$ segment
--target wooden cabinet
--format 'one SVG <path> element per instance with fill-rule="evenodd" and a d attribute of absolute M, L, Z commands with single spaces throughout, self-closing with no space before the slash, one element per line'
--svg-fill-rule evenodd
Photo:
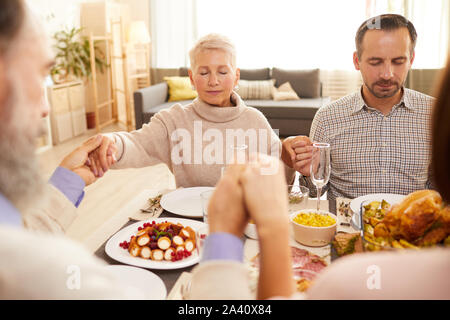
<path fill-rule="evenodd" d="M 53 143 L 58 144 L 76 136 L 83 134 L 87 130 L 84 100 L 84 87 L 82 82 L 75 81 L 48 87 L 47 92 L 50 108 L 50 118 L 51 122 Z"/>

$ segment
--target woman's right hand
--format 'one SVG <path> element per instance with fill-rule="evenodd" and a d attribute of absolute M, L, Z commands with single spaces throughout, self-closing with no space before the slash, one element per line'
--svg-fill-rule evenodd
<path fill-rule="evenodd" d="M 95 150 L 89 154 L 89 158 L 87 164 L 96 177 L 102 177 L 106 172 L 116 161 L 117 148 L 114 140 L 107 136 L 102 135 L 102 141 L 99 147 Z"/>

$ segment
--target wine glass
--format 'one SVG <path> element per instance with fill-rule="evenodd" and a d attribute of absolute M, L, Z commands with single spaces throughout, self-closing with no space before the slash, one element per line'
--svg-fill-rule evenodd
<path fill-rule="evenodd" d="M 248 149 L 248 145 L 244 144 L 234 144 L 227 147 L 226 152 L 226 161 L 225 165 L 221 169 L 221 176 L 222 178 L 224 174 L 226 169 L 226 166 L 232 163 L 243 164 L 247 163 L 248 161 L 249 153 Z"/>
<path fill-rule="evenodd" d="M 230 151 L 230 154 L 227 153 L 227 160 L 228 164 L 234 162 L 238 164 L 245 164 L 248 160 L 248 145 L 244 144 L 234 144 L 236 145 L 231 145 L 229 146 L 227 151 L 229 151 Z"/>
<path fill-rule="evenodd" d="M 322 188 L 328 183 L 330 175 L 331 168 L 330 159 L 330 144 L 326 143 L 314 143 L 313 146 L 311 166 L 310 170 L 310 174 L 311 180 L 317 189 L 317 213 L 320 209 L 320 200 Z"/>

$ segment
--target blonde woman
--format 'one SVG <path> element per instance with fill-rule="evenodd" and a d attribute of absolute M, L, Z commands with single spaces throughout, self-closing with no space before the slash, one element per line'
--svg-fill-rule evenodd
<path fill-rule="evenodd" d="M 175 177 L 177 187 L 214 186 L 221 176 L 221 170 L 230 158 L 236 155 L 233 146 L 247 145 L 247 149 L 241 153 L 259 152 L 280 157 L 281 142 L 261 112 L 251 107 L 247 107 L 237 93 L 233 91 L 239 80 L 240 72 L 236 65 L 236 55 L 235 48 L 228 38 L 217 34 L 209 34 L 200 39 L 189 53 L 191 65 L 189 75 L 192 85 L 198 93 L 198 97 L 189 105 L 174 104 L 171 108 L 160 111 L 146 124 L 140 129 L 129 133 L 122 132 L 105 135 L 101 146 L 91 157 L 91 169 L 100 177 L 111 165 L 114 169 L 149 166 L 165 162 Z M 287 176 L 291 179 L 295 173 L 291 170 Z M 117 162 L 111 160 L 113 153 Z M 244 161 L 245 156 L 237 159 Z"/>

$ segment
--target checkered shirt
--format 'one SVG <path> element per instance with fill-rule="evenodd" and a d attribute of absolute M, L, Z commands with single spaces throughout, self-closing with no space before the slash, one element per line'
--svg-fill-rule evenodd
<path fill-rule="evenodd" d="M 394 106 L 389 114 L 385 116 L 377 110 L 367 106 L 362 98 L 361 91 L 347 96 L 319 109 L 313 121 L 310 134 L 311 140 L 315 142 L 325 142 L 331 144 L 331 175 L 327 188 L 329 200 L 339 197 L 353 198 L 372 193 L 384 193 L 407 194 L 416 190 L 431 188 L 431 176 L 429 170 L 431 154 L 431 114 L 434 98 L 418 92 L 404 88 L 404 93 L 400 103 Z M 302 184 L 306 184 L 310 189 L 313 196 L 317 193 L 315 187 L 309 179 L 302 179 Z"/>

